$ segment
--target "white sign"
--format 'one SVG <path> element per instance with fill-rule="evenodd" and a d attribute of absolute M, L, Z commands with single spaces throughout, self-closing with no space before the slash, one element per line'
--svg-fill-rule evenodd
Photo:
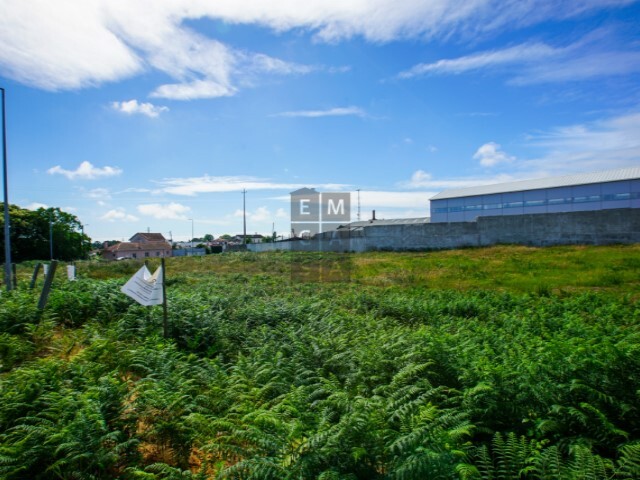
<path fill-rule="evenodd" d="M 43 269 L 45 277 L 48 274 L 49 266 L 49 265 L 45 263 L 44 265 L 43 263 Z"/>
<path fill-rule="evenodd" d="M 68 279 L 72 281 L 75 280 L 76 270 L 74 265 L 67 265 L 67 273 Z"/>
<path fill-rule="evenodd" d="M 162 267 L 158 267 L 152 276 L 150 272 L 144 264 L 125 285 L 121 289 L 121 291 L 142 305 L 147 306 L 163 304 L 163 290 L 162 292 L 163 276 Z"/>

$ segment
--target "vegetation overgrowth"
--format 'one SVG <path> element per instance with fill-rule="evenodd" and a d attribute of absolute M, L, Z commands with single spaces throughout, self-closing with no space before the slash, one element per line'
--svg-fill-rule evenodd
<path fill-rule="evenodd" d="M 31 264 L 19 268 L 20 288 L 0 296 L 0 479 L 183 479 L 190 478 L 271 479 L 539 479 L 640 478 L 640 365 L 639 250 L 638 246 L 532 249 L 513 247 L 405 254 L 377 253 L 347 256 L 311 254 L 239 254 L 168 260 L 169 338 L 162 338 L 162 308 L 140 306 L 120 292 L 120 288 L 141 263 L 77 264 L 81 279 L 71 283 L 58 276 L 44 313 L 37 310 L 38 289 L 28 290 Z M 344 278 L 347 271 L 351 282 L 325 282 L 316 280 Z"/>

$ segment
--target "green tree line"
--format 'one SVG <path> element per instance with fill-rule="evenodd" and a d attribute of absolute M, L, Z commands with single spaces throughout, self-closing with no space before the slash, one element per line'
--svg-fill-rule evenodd
<path fill-rule="evenodd" d="M 24 209 L 14 205 L 9 205 L 10 225 L 10 237 L 12 261 L 17 263 L 29 260 L 40 260 L 49 259 L 51 255 L 51 248 L 53 244 L 53 259 L 69 261 L 86 257 L 90 248 L 90 238 L 82 233 L 82 225 L 77 217 L 58 208 L 39 208 L 35 210 Z M 4 263 L 5 257 L 4 234 L 0 234 L 0 261 Z M 0 231 L 4 233 L 4 217 L 0 217 Z M 0 203 L 0 209 L 4 209 L 4 204 Z"/>

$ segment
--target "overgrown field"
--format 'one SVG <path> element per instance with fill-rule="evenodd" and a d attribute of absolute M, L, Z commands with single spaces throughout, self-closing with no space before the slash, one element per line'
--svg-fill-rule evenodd
<path fill-rule="evenodd" d="M 140 263 L 79 264 L 80 280 L 71 283 L 59 277 L 44 313 L 37 313 L 38 290 L 28 290 L 29 264 L 19 269 L 20 289 L 0 296 L 0 479 L 179 479 L 194 478 L 273 479 L 569 479 L 640 478 L 640 247 L 526 249 L 517 247 L 406 254 L 378 253 L 343 257 L 308 254 L 232 254 L 213 257 L 169 260 L 168 282 L 169 338 L 162 338 L 162 308 L 139 306 L 118 291 Z M 322 282 L 333 272 L 346 266 L 351 282 Z M 291 281 L 304 269 L 306 282 Z"/>

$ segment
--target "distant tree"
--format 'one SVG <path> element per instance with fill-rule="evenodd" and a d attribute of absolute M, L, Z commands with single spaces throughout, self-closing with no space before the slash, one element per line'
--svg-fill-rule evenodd
<path fill-rule="evenodd" d="M 233 237 L 231 235 L 227 234 L 224 234 L 219 237 L 225 240 L 231 240 Z"/>
<path fill-rule="evenodd" d="M 11 204 L 9 208 L 10 222 L 10 234 L 12 261 L 19 262 L 30 260 L 50 258 L 51 245 L 50 236 L 53 240 L 53 257 L 58 260 L 69 261 L 86 257 L 91 247 L 91 240 L 88 236 L 81 233 L 81 224 L 77 217 L 58 208 L 40 208 L 34 211 L 21 208 Z M 4 263 L 4 236 L 0 235 L 0 260 Z M 4 220 L 3 217 L 0 221 L 0 230 L 4 229 Z"/>
<path fill-rule="evenodd" d="M 211 234 L 205 234 L 203 238 L 204 241 L 206 242 L 210 242 L 214 240 L 214 236 Z"/>

